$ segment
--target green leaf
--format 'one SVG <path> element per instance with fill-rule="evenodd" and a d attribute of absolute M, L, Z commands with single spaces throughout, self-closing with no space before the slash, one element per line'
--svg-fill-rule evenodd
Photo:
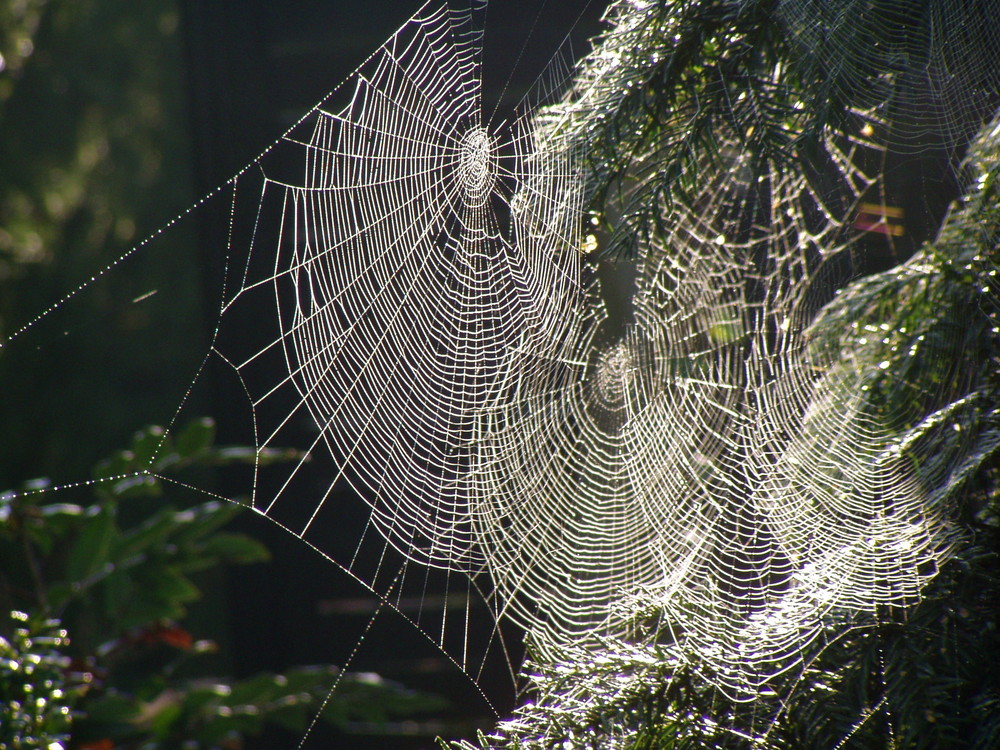
<path fill-rule="evenodd" d="M 74 504 L 66 503 L 53 503 L 45 505 L 39 506 L 38 511 L 41 516 L 45 517 L 49 517 L 61 515 L 75 517 L 79 517 L 84 515 L 85 511 L 84 507 Z"/>
<path fill-rule="evenodd" d="M 143 497 L 158 497 L 162 495 L 162 487 L 158 478 L 147 473 L 134 473 L 114 482 L 111 486 L 111 491 L 114 497 L 121 499 Z"/>
<path fill-rule="evenodd" d="M 170 507 L 164 507 L 139 525 L 125 531 L 119 539 L 112 558 L 117 561 L 122 561 L 147 550 L 153 547 L 161 546 L 166 538 L 177 530 L 180 526 L 177 520 L 177 513 L 175 509 Z"/>
<path fill-rule="evenodd" d="M 179 544 L 193 542 L 204 537 L 220 528 L 241 512 L 245 508 L 237 504 L 218 501 L 211 501 L 174 514 L 175 520 L 180 528 L 173 540 Z"/>
<path fill-rule="evenodd" d="M 257 460 L 257 450 L 249 446 L 225 446 L 217 449 L 213 451 L 213 456 L 219 463 L 239 463 L 254 464 Z"/>
<path fill-rule="evenodd" d="M 220 532 L 212 535 L 199 545 L 199 556 L 220 563 L 247 564 L 270 561 L 270 553 L 264 545 L 245 534 Z"/>
<path fill-rule="evenodd" d="M 133 455 L 128 451 L 119 451 L 97 464 L 92 473 L 94 479 L 99 480 L 111 478 L 133 473 L 134 469 L 133 462 Z"/>
<path fill-rule="evenodd" d="M 188 458 L 206 451 L 214 442 L 216 434 L 216 424 L 211 418 L 202 418 L 188 423 L 175 437 L 175 449 L 182 458 Z"/>
<path fill-rule="evenodd" d="M 91 506 L 87 511 L 87 518 L 70 550 L 65 572 L 66 580 L 72 584 L 83 583 L 92 576 L 108 562 L 111 549 L 120 532 L 117 527 L 111 506 Z"/>
<path fill-rule="evenodd" d="M 178 695 L 171 691 L 165 691 L 161 695 L 146 703 L 143 723 L 151 729 L 154 735 L 162 739 L 168 738 L 174 725 L 182 716 L 182 705 L 183 695 Z"/>
<path fill-rule="evenodd" d="M 183 613 L 183 608 L 179 605 L 198 599 L 202 593 L 188 578 L 173 567 L 165 567 L 158 570 L 151 583 L 153 596 L 163 602 L 177 608 L 177 617 Z"/>
<path fill-rule="evenodd" d="M 165 431 L 163 427 L 154 424 L 136 433 L 132 442 L 133 465 L 139 469 L 148 468 L 159 453 L 164 442 Z"/>
<path fill-rule="evenodd" d="M 261 466 L 297 460 L 303 455 L 300 451 L 288 448 L 270 448 L 258 450 L 249 446 L 224 446 L 211 451 L 212 457 L 217 464 L 222 465 L 237 463 Z"/>
<path fill-rule="evenodd" d="M 124 724 L 132 722 L 140 712 L 140 708 L 134 699 L 116 692 L 109 692 L 96 699 L 87 701 L 87 718 L 89 724 Z"/>
<path fill-rule="evenodd" d="M 162 559 L 154 559 L 136 568 L 127 583 L 131 591 L 130 596 L 123 600 L 119 599 L 119 609 L 115 624 L 120 631 L 146 626 L 164 620 L 180 620 L 185 616 L 187 603 L 200 598 L 202 592 L 183 572 L 179 565 L 165 563 Z M 116 582 L 115 586 L 124 586 L 124 582 Z"/>
<path fill-rule="evenodd" d="M 109 575 L 103 582 L 103 593 L 105 614 L 114 621 L 119 621 L 123 612 L 127 610 L 134 591 L 131 578 L 126 571 L 116 570 Z"/>

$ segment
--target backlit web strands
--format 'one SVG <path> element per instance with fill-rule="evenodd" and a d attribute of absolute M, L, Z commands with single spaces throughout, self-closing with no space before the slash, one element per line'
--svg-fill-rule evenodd
<path fill-rule="evenodd" d="M 369 505 L 370 518 L 359 542 L 382 540 L 409 561 L 469 577 L 495 612 L 526 628 L 540 658 L 609 637 L 638 635 L 623 602 L 635 594 L 656 599 L 662 614 L 659 634 L 736 700 L 753 698 L 773 676 L 802 665 L 827 615 L 911 604 L 951 550 L 955 536 L 926 489 L 943 476 L 917 475 L 923 442 L 906 438 L 924 412 L 884 414 L 867 394 L 874 366 L 817 343 L 809 325 L 852 268 L 853 216 L 878 175 L 879 147 L 862 137 L 885 112 L 851 110 L 845 132 L 827 131 L 810 152 L 780 163 L 749 154 L 725 117 L 714 127 L 715 155 L 691 163 L 699 175 L 686 202 L 672 206 L 655 238 L 641 238 L 625 301 L 611 303 L 607 285 L 583 283 L 580 261 L 589 131 L 580 113 L 613 111 L 650 60 L 640 54 L 650 9 L 638 3 L 616 3 L 609 16 L 617 22 L 561 100 L 557 74 L 532 95 L 539 107 L 521 113 L 507 133 L 482 120 L 479 65 L 482 4 L 428 4 L 286 138 L 283 152 L 295 165 L 292 179 L 266 163 L 246 279 L 225 311 L 276 309 L 277 330 L 268 344 L 232 361 L 253 397 L 259 449 L 281 445 L 296 428 L 311 433 L 310 457 L 333 462 L 317 486 L 302 482 L 302 463 L 272 492 L 257 492 L 255 507 L 321 546 L 319 517 L 338 519 L 333 485 L 346 478 Z M 693 110 L 680 103 L 666 129 L 684 127 Z M 785 75 L 778 65 L 759 87 L 779 92 Z M 375 587 L 382 557 L 373 572 L 356 571 Z M 272 375 L 276 357 L 287 375 Z"/>
<path fill-rule="evenodd" d="M 856 100 L 884 123 L 882 137 L 900 151 L 911 152 L 937 148 L 958 149 L 958 156 L 998 105 L 998 74 L 995 55 L 986 53 L 1000 49 L 1000 26 L 996 22 L 1000 6 L 995 0 L 985 0 L 971 5 L 957 1 L 861 0 L 780 0 L 775 7 L 776 18 L 787 27 L 803 59 L 817 61 L 809 105 L 818 106 L 823 100 L 838 99 Z"/>
<path fill-rule="evenodd" d="M 624 329 L 616 331 L 599 287 L 589 291 L 583 325 L 561 373 L 524 374 L 509 384 L 480 439 L 483 476 L 489 481 L 478 523 L 493 578 L 508 603 L 508 614 L 529 630 L 542 654 L 608 634 L 628 637 L 633 626 L 617 605 L 625 591 L 652 591 L 662 604 L 664 629 L 716 683 L 736 699 L 750 699 L 775 674 L 800 666 L 826 615 L 913 603 L 951 547 L 955 536 L 914 471 L 920 457 L 901 450 L 901 427 L 921 418 L 919 410 L 887 420 L 866 398 L 867 366 L 849 367 L 809 344 L 805 332 L 816 311 L 831 295 L 830 283 L 850 272 L 851 213 L 873 180 L 860 169 L 877 147 L 831 134 L 821 153 L 761 170 L 732 134 L 716 132 L 722 163 L 699 164 L 701 190 L 666 219 L 666 234 L 640 246 L 638 278 Z M 569 99 L 538 118 L 542 134 L 563 132 L 563 118 L 582 106 L 611 106 L 622 93 L 601 80 L 602 64 L 617 73 L 621 58 L 605 49 Z M 621 34 L 631 34 L 635 18 L 622 10 Z"/>
<path fill-rule="evenodd" d="M 341 512 L 334 486 L 343 477 L 370 506 L 370 520 L 357 549 L 379 536 L 410 561 L 474 576 L 483 570 L 491 553 L 480 544 L 473 524 L 484 480 L 476 470 L 477 437 L 485 407 L 495 401 L 502 383 L 551 366 L 579 319 L 580 167 L 577 156 L 554 141 L 535 143 L 529 112 L 503 131 L 482 120 L 479 65 L 483 3 L 427 4 L 286 138 L 274 166 L 262 163 L 265 181 L 252 241 L 248 276 L 228 310 L 276 307 L 279 331 L 268 344 L 233 363 L 252 394 L 260 450 L 301 440 L 294 430 L 313 432 L 309 459 L 332 458 L 334 464 L 319 486 L 306 484 L 305 460 L 271 493 L 258 492 L 254 506 L 322 546 Z M 375 586 L 381 562 L 373 569 L 356 569 Z M 282 359 L 287 376 L 274 382 L 274 359 Z M 302 165 L 288 179 L 288 161 Z M 552 99 L 551 90 L 533 96 Z"/>
<path fill-rule="evenodd" d="M 690 353 L 713 364 L 700 366 L 701 377 L 682 387 L 726 394 L 727 398 L 699 398 L 702 413 L 713 412 L 710 431 L 673 408 L 675 383 L 663 391 L 655 424 L 642 427 L 645 440 L 634 448 L 638 472 L 653 474 L 655 481 L 642 480 L 647 517 L 652 524 L 684 508 L 688 520 L 683 536 L 664 532 L 657 547 L 664 575 L 658 584 L 667 622 L 682 645 L 707 662 L 716 682 L 735 698 L 747 697 L 777 672 L 796 666 L 829 611 L 869 611 L 881 604 L 912 604 L 950 545 L 950 532 L 914 475 L 913 461 L 895 450 L 899 425 L 889 424 L 864 402 L 864 370 L 832 377 L 834 363 L 810 348 L 802 327 L 816 296 L 823 294 L 823 268 L 844 261 L 843 227 L 838 221 L 809 219 L 824 198 L 813 192 L 807 178 L 784 167 L 749 185 L 728 184 L 728 195 L 751 204 L 760 215 L 750 229 L 679 215 L 677 232 L 660 248 L 650 248 L 639 297 L 644 308 L 669 319 L 691 309 L 702 320 L 686 321 L 678 336 L 668 327 L 664 346 L 674 360 L 691 361 Z M 656 438 L 666 424 L 685 424 L 689 453 L 671 473 Z M 687 299 L 687 285 L 711 289 L 718 301 Z M 654 264 L 679 262 L 688 274 L 675 281 Z M 721 208 L 727 199 L 708 195 L 703 200 Z M 711 207 L 705 215 L 715 217 L 728 213 Z M 828 205 L 827 217 L 845 211 Z"/>
<path fill-rule="evenodd" d="M 776 169 L 750 184 L 722 179 L 741 172 L 738 155 L 693 203 L 671 217 L 672 232 L 642 250 L 630 324 L 620 336 L 609 333 L 607 307 L 594 288 L 566 379 L 521 377 L 498 409 L 503 427 L 482 435 L 482 473 L 489 483 L 479 527 L 495 582 L 509 601 L 510 614 L 532 633 L 543 653 L 609 633 L 628 637 L 630 625 L 616 605 L 624 592 L 647 590 L 659 598 L 671 636 L 710 670 L 713 680 L 737 699 L 750 698 L 774 674 L 797 666 L 830 610 L 867 611 L 880 604 L 911 604 L 947 552 L 952 536 L 914 475 L 912 457 L 900 454 L 896 429 L 866 407 L 862 385 L 869 372 L 844 372 L 809 347 L 802 329 L 823 290 L 823 268 L 845 262 L 844 223 L 827 217 L 846 213 L 849 201 L 814 211 L 823 200 L 804 175 Z M 830 163 L 850 165 L 850 157 L 829 141 Z M 853 195 L 853 171 L 842 176 L 843 195 Z"/>

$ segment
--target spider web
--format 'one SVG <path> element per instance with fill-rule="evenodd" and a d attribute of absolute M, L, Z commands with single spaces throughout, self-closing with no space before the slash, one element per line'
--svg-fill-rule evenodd
<path fill-rule="evenodd" d="M 322 551 L 393 606 L 417 599 L 416 624 L 476 680 L 495 651 L 517 670 L 497 623 L 510 620 L 525 630 L 538 660 L 555 660 L 569 649 L 595 650 L 610 637 L 642 642 L 651 629 L 636 617 L 633 600 L 656 602 L 657 634 L 734 700 L 753 700 L 779 675 L 802 668 L 831 618 L 912 605 L 962 539 L 951 519 L 950 490 L 967 454 L 931 460 L 970 386 L 942 354 L 939 391 L 930 394 L 915 374 L 899 378 L 866 356 L 866 346 L 906 340 L 905 331 L 859 327 L 829 306 L 837 290 L 864 268 L 864 235 L 892 232 L 888 215 L 860 223 L 860 210 L 873 199 L 883 207 L 893 155 L 943 149 L 950 174 L 998 92 L 997 67 L 976 50 L 1000 48 L 996 25 L 951 3 L 778 2 L 774 16 L 799 48 L 830 64 L 813 69 L 815 99 L 797 102 L 808 113 L 822 100 L 866 93 L 796 159 L 758 158 L 739 129 L 742 99 L 712 132 L 714 146 L 687 165 L 698 178 L 682 200 L 656 207 L 659 232 L 633 234 L 636 261 L 614 264 L 598 257 L 587 208 L 594 195 L 594 124 L 615 110 L 669 48 L 670 36 L 650 22 L 655 4 L 617 2 L 608 13 L 612 28 L 577 68 L 558 56 L 506 123 L 483 111 L 482 56 L 486 3 L 428 3 L 274 146 L 231 181 L 231 264 L 212 353 L 232 368 L 250 404 L 258 464 L 251 482 L 253 508 Z M 637 157 L 636 184 L 701 110 L 689 101 L 667 117 L 665 141 Z M 914 393 L 908 408 L 888 413 L 871 395 L 887 384 Z M 292 444 L 307 449 L 293 468 L 267 465 L 270 450 Z M 608 216 L 628 226 L 637 190 L 625 186 Z M 780 91 L 788 74 L 777 66 L 756 86 Z M 485 602 L 490 622 L 484 631 L 473 623 L 475 601 Z M 426 593 L 439 584 L 445 589 L 443 606 Z M 359 497 L 367 510 L 353 527 Z"/>
<path fill-rule="evenodd" d="M 641 76 L 644 60 L 628 59 L 651 11 L 640 4 L 614 6 L 614 30 L 583 64 L 568 95 L 566 66 L 542 79 L 513 122 L 494 127 L 482 113 L 480 56 L 484 5 L 452 6 L 427 4 L 260 162 L 262 177 L 243 280 L 223 309 L 222 330 L 231 314 L 272 309 L 278 329 L 264 347 L 239 354 L 218 348 L 248 389 L 260 451 L 287 443 L 303 423 L 314 429 L 306 460 L 269 490 L 257 479 L 253 507 L 322 549 L 339 508 L 338 481 L 347 480 L 371 510 L 347 569 L 392 599 L 428 581 L 409 564 L 445 571 L 449 592 L 464 591 L 466 615 L 419 622 L 474 675 L 499 637 L 480 639 L 467 625 L 472 597 L 485 599 L 494 617 L 518 623 L 541 655 L 608 637 L 639 637 L 623 601 L 636 592 L 655 593 L 674 642 L 706 663 L 711 680 L 737 700 L 752 699 L 771 678 L 800 665 L 829 615 L 913 604 L 958 540 L 945 509 L 930 496 L 954 466 L 920 472 L 928 445 L 907 432 L 927 417 L 927 404 L 916 400 L 906 413 L 885 415 L 865 395 L 878 371 L 813 342 L 808 332 L 817 312 L 854 270 L 858 207 L 878 184 L 886 150 L 873 132 L 904 151 L 929 132 L 935 142 L 956 143 L 969 116 L 950 107 L 952 100 L 982 104 L 958 83 L 912 102 L 895 94 L 914 89 L 908 64 L 892 63 L 910 42 L 855 67 L 880 85 L 807 159 L 759 162 L 728 125 L 715 128 L 717 158 L 697 161 L 698 187 L 663 217 L 664 232 L 638 239 L 637 261 L 623 311 L 610 304 L 591 264 L 583 264 L 589 133 L 580 112 L 612 110 L 624 95 L 622 68 Z M 848 19 L 856 6 L 783 3 L 777 15 L 803 47 L 859 50 Z M 835 97 L 859 80 L 838 78 L 846 64 L 816 86 Z M 786 83 L 778 66 L 758 86 L 779 90 Z M 387 560 L 388 547 L 403 557 L 401 575 Z M 306 467 L 325 461 L 319 488 Z M 977 68 L 959 82 L 980 81 L 988 74 Z M 945 13 L 943 39 L 959 25 Z M 925 115 L 931 101 L 950 116 Z M 676 126 L 696 113 L 680 106 Z"/>
<path fill-rule="evenodd" d="M 412 577 L 415 597 L 425 596 L 427 577 L 398 575 L 386 543 L 409 562 L 445 571 L 451 602 L 433 626 L 422 611 L 419 623 L 443 645 L 450 640 L 446 609 L 465 596 L 466 612 L 454 620 L 460 665 L 478 675 L 468 624 L 469 598 L 489 571 L 494 555 L 481 541 L 485 474 L 479 469 L 482 435 L 492 431 L 493 405 L 513 379 L 548 370 L 565 358 L 565 342 L 575 328 L 580 300 L 580 220 L 583 188 L 578 150 L 537 140 L 529 111 L 495 131 L 483 119 L 479 72 L 484 3 L 455 7 L 427 4 L 264 158 L 244 280 L 223 309 L 221 332 L 225 342 L 228 316 L 257 315 L 264 307 L 276 310 L 277 332 L 262 348 L 239 353 L 218 347 L 245 385 L 254 409 L 254 428 L 260 452 L 301 440 L 304 423 L 314 435 L 301 464 L 272 488 L 255 479 L 254 507 L 323 550 L 343 498 L 337 484 L 343 478 L 367 503 L 371 511 L 347 566 L 354 575 L 400 602 Z M 495 611 L 505 606 L 491 587 L 478 593 Z M 316 461 L 326 461 L 320 490 L 313 485 Z M 234 202 L 234 222 L 239 225 L 244 204 Z M 541 88 L 555 92 L 558 79 Z"/>

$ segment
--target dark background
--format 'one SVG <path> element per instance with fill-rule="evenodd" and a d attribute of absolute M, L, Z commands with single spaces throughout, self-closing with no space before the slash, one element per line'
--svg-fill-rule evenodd
<path fill-rule="evenodd" d="M 182 3 L 194 137 L 193 149 L 198 192 L 203 194 L 251 160 L 359 64 L 416 10 L 415 3 L 373 2 L 300 3 L 286 6 L 267 1 L 205 3 Z M 276 559 L 264 575 L 238 578 L 232 584 L 233 650 L 241 669 L 280 669 L 280 665 L 324 661 L 342 664 L 347 651 L 364 633 L 364 641 L 352 660 L 351 670 L 373 671 L 413 687 L 446 695 L 455 705 L 446 722 L 472 721 L 485 729 L 496 719 L 476 687 L 432 643 L 394 613 L 379 614 L 370 630 L 366 630 L 375 598 L 330 567 L 320 556 L 303 552 L 299 543 L 277 528 L 263 531 Z M 589 48 L 585 40 L 598 31 L 599 2 L 584 13 L 586 3 L 574 2 L 494 2 L 488 9 L 484 58 L 484 110 L 507 119 L 570 30 L 579 52 Z M 219 272 L 217 248 L 227 225 L 226 205 L 213 205 L 201 220 L 201 249 L 209 274 Z M 507 713 L 514 703 L 512 679 L 499 662 L 479 682 L 498 712 Z M 429 738 L 347 738 L 344 747 L 429 747 Z M 354 541 L 343 531 L 353 522 L 357 528 L 364 511 L 360 503 L 353 504 L 357 517 L 342 520 L 342 550 L 332 538 L 338 530 L 331 529 L 324 550 L 339 559 L 349 554 Z M 485 609 L 471 627 L 490 628 Z M 444 579 L 432 579 L 430 595 L 445 585 Z M 329 746 L 317 731 L 315 747 Z"/>
<path fill-rule="evenodd" d="M 0 356 L 0 490 L 44 475 L 60 486 L 85 479 L 98 459 L 125 445 L 139 426 L 170 423 L 182 402 L 181 420 L 209 414 L 219 422 L 222 441 L 247 443 L 246 406 L 209 372 L 186 394 L 216 324 L 229 209 L 227 194 L 198 202 L 261 153 L 409 18 L 419 3 L 384 0 L 279 3 L 263 0 L 237 0 L 136 3 L 125 0 L 0 2 L 0 336 L 5 339 L 30 325 Z M 193 617 L 225 645 L 216 665 L 238 676 L 308 663 L 344 663 L 360 643 L 349 668 L 374 671 L 413 687 L 443 694 L 454 703 L 439 731 L 448 737 L 455 722 L 488 727 L 496 718 L 476 686 L 425 637 L 398 615 L 383 612 L 366 631 L 376 598 L 290 534 L 248 514 L 238 523 L 270 547 L 275 561 L 219 579 Z M 571 59 L 590 49 L 586 40 L 598 32 L 602 2 L 497 0 L 488 8 L 484 60 L 484 108 L 503 120 L 531 86 L 566 35 L 572 32 Z M 318 728 L 305 747 L 432 747 L 431 737 L 335 736 Z M 511 677 L 501 666 L 479 680 L 484 693 L 501 714 L 510 710 L 515 698 Z M 153 240 L 36 323 L 32 322 L 55 301 L 152 234 Z M 273 732 L 256 741 L 254 748 L 294 747 L 299 739 Z M 325 552 L 338 556 L 337 528 L 331 528 Z M 344 497 L 357 518 L 363 518 L 364 504 Z M 236 495 L 222 475 L 217 492 Z"/>

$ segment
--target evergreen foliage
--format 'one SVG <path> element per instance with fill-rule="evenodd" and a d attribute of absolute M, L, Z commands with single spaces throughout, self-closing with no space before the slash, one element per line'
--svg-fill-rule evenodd
<path fill-rule="evenodd" d="M 941 570 L 917 607 L 902 611 L 882 610 L 845 619 L 834 618 L 803 671 L 781 677 L 753 703 L 733 703 L 667 645 L 608 641 L 600 652 L 567 651 L 557 663 L 527 663 L 524 673 L 530 699 L 494 736 L 480 738 L 480 748 L 520 750 L 551 748 L 662 750 L 669 748 L 757 748 L 784 749 L 850 747 L 941 748 L 945 747 L 992 748 L 1000 743 L 1000 676 L 995 668 L 1000 645 L 1000 439 L 1000 125 L 1000 120 L 990 123 L 973 146 L 969 163 L 976 175 L 970 192 L 944 225 L 940 237 L 902 267 L 860 280 L 845 289 L 822 313 L 809 334 L 812 345 L 843 347 L 845 368 L 888 362 L 879 380 L 871 384 L 870 401 L 890 413 L 895 399 L 923 399 L 929 412 L 925 421 L 904 427 L 899 442 L 934 441 L 934 460 L 951 466 L 928 499 L 956 511 L 964 540 L 957 554 Z M 638 621 L 655 614 L 657 601 L 639 597 L 630 603 Z M 957 384 L 942 375 L 941 362 L 965 377 Z M 865 331 L 892 332 L 889 336 L 858 343 Z M 939 401 L 957 387 L 966 394 L 947 404 Z M 476 746 L 463 741 L 450 747 L 471 750 Z M 929 476 L 937 475 L 937 467 L 924 467 Z"/>
<path fill-rule="evenodd" d="M 895 449 L 908 456 L 915 446 L 929 459 L 914 468 L 927 490 L 928 508 L 953 522 L 957 549 L 913 608 L 833 613 L 800 669 L 773 678 L 752 702 L 737 702 L 712 686 L 708 667 L 677 651 L 668 634 L 657 630 L 657 599 L 640 592 L 627 600 L 642 638 L 606 640 L 601 650 L 567 649 L 554 660 L 529 661 L 524 669 L 527 702 L 491 736 L 481 736 L 477 747 L 498 749 L 835 748 L 991 748 L 1000 745 L 1000 612 L 1000 278 L 1000 120 L 991 117 L 998 103 L 992 25 L 967 6 L 945 3 L 913 3 L 904 14 L 894 2 L 617 2 L 609 12 L 613 27 L 585 63 L 570 97 L 537 120 L 543 132 L 593 143 L 591 207 L 607 232 L 603 257 L 632 258 L 645 238 L 664 233 L 677 202 L 691 201 L 690 188 L 725 160 L 718 134 L 735 135 L 757 164 L 809 164 L 823 135 L 857 127 L 872 115 L 882 138 L 904 153 L 918 142 L 946 150 L 953 159 L 966 152 L 964 197 L 951 210 L 940 231 L 903 265 L 855 280 L 826 304 L 805 334 L 809 349 L 835 366 L 818 375 L 833 389 L 862 381 L 862 410 L 893 430 Z M 917 117 L 913 87 L 947 68 L 956 82 L 952 111 Z M 442 746 L 472 750 L 474 743 L 457 742 Z M 856 254 L 867 251 L 859 237 Z"/>

